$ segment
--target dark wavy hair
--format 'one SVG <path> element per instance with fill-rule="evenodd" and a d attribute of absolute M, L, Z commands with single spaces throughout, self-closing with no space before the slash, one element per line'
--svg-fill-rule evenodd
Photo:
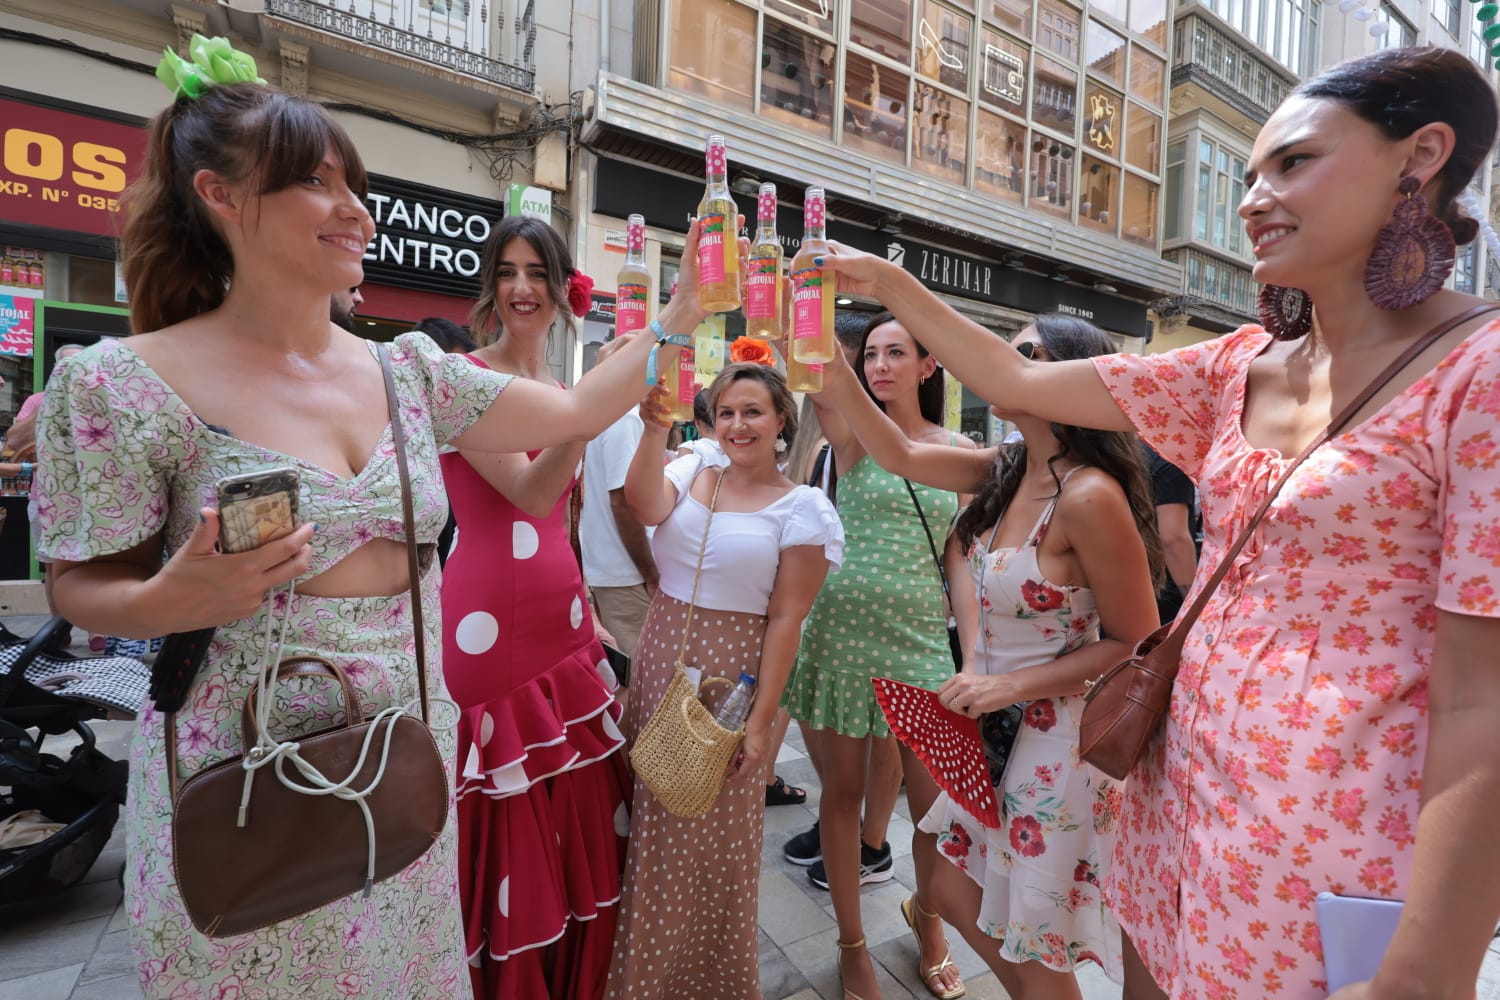
<path fill-rule="evenodd" d="M 519 238 L 527 242 L 542 261 L 546 271 L 549 298 L 565 322 L 573 315 L 568 302 L 568 280 L 574 269 L 572 258 L 561 236 L 550 224 L 531 216 L 508 216 L 494 225 L 484 247 L 480 275 L 480 291 L 469 317 L 469 327 L 474 340 L 483 347 L 494 343 L 502 332 L 496 304 L 501 257 L 505 247 L 514 239 Z"/>
<path fill-rule="evenodd" d="M 1160 588 L 1165 579 L 1165 558 L 1157 526 L 1156 511 L 1150 481 L 1135 433 L 1106 431 L 1053 423 L 1050 429 L 1059 442 L 1059 452 L 1047 463 L 1060 493 L 1062 483 L 1055 464 L 1064 458 L 1098 469 L 1113 477 L 1125 492 L 1136 526 L 1146 547 L 1154 587 Z M 1027 464 L 1027 447 L 1023 441 L 1000 446 L 997 459 L 974 499 L 960 515 L 954 529 L 960 543 L 966 550 L 984 530 L 996 525 L 1015 496 Z M 1080 359 L 1115 353 L 1117 348 L 1107 335 L 1085 320 L 1059 314 L 1037 315 L 1032 324 L 1048 356 L 1055 361 Z"/>
<path fill-rule="evenodd" d="M 942 425 L 945 405 L 944 383 L 945 379 L 944 369 L 939 365 L 932 376 L 918 387 L 918 399 L 921 416 L 930 423 Z M 874 315 L 868 319 L 860 339 L 852 366 L 862 387 L 881 410 L 885 411 L 885 404 L 875 397 L 869 386 L 865 373 L 863 359 L 869 338 L 876 329 L 888 323 L 900 324 L 891 312 L 886 311 Z M 918 353 L 918 358 L 927 358 L 929 353 L 912 332 L 901 326 L 910 338 Z"/>
<path fill-rule="evenodd" d="M 1393 48 L 1338 64 L 1295 87 L 1291 96 L 1336 100 L 1376 127 L 1391 141 L 1405 139 L 1426 125 L 1442 122 L 1454 128 L 1455 149 L 1434 179 L 1434 213 L 1450 227 L 1458 244 L 1470 243 L 1478 234 L 1478 222 L 1464 214 L 1455 201 L 1487 158 L 1495 144 L 1499 114 L 1495 89 L 1463 53 L 1440 47 Z"/>
<path fill-rule="evenodd" d="M 120 255 L 130 305 L 131 328 L 138 333 L 158 330 L 222 305 L 234 272 L 231 251 L 193 187 L 197 171 L 208 170 L 231 182 L 246 182 L 260 195 L 278 192 L 316 172 L 330 150 L 342 165 L 349 188 L 363 199 L 368 190 L 368 179 L 361 158 L 346 131 L 321 106 L 258 83 L 214 85 L 196 99 L 181 96 L 149 122 L 144 169 L 126 194 Z"/>

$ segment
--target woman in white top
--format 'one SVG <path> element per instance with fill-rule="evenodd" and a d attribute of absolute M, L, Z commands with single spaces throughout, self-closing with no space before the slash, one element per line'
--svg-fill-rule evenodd
<path fill-rule="evenodd" d="M 777 469 L 777 441 L 796 435 L 796 408 L 781 374 L 757 363 L 726 366 L 708 390 L 718 439 L 729 459 L 725 467 L 706 466 L 697 454 L 682 456 L 663 469 L 659 459 L 668 426 L 659 387 L 640 408 L 647 427 L 624 485 L 627 502 L 643 523 L 656 526 L 652 547 L 662 576 L 636 648 L 634 692 L 625 714 L 625 735 L 632 743 L 657 707 L 670 680 L 682 641 L 697 578 L 697 590 L 685 661 L 708 677 L 756 676 L 758 689 L 740 749 L 713 810 L 692 821 L 672 816 L 638 780 L 634 786 L 629 852 L 607 997 L 627 1000 L 675 997 L 759 998 L 757 896 L 770 730 L 799 642 L 802 623 L 830 568 L 842 559 L 843 534 L 837 513 L 821 491 L 789 482 Z"/>

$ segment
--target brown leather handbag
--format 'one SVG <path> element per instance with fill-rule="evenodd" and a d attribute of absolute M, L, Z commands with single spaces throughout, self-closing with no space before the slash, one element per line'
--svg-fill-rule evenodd
<path fill-rule="evenodd" d="M 1271 506 L 1279 491 L 1311 453 L 1337 433 L 1395 376 L 1430 345 L 1457 326 L 1500 306 L 1485 303 L 1443 322 L 1410 345 L 1329 423 L 1328 427 L 1289 464 L 1185 615 L 1174 624 L 1165 624 L 1137 643 L 1132 653 L 1090 684 L 1080 722 L 1079 757 L 1111 777 L 1123 780 L 1131 772 L 1165 722 L 1186 636 Z"/>
<path fill-rule="evenodd" d="M 169 787 L 174 801 L 173 832 L 174 870 L 188 916 L 199 931 L 210 938 L 246 933 L 315 910 L 397 874 L 430 850 L 444 828 L 448 811 L 447 771 L 430 731 L 424 630 L 414 516 L 404 433 L 387 354 L 380 352 L 402 492 L 422 719 L 394 707 L 362 720 L 357 691 L 337 663 L 317 656 L 292 657 L 279 663 L 274 678 L 328 676 L 338 682 L 347 719 L 361 719 L 296 739 L 290 753 L 268 753 L 257 723 L 258 685 L 247 698 L 242 715 L 244 753 L 202 770 L 178 787 L 175 712 L 165 716 Z"/>

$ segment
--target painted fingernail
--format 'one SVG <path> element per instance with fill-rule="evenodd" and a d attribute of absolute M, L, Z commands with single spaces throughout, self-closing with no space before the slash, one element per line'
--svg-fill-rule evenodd
<path fill-rule="evenodd" d="M 199 518 L 199 523 L 201 524 L 206 523 L 206 516 L 200 511 Z"/>
<path fill-rule="evenodd" d="M 314 533 L 316 533 L 318 529 L 318 525 L 316 522 L 312 522 L 311 526 Z"/>
<path fill-rule="evenodd" d="M 813 260 L 815 266 L 822 266 L 824 262 L 825 258 L 822 256 L 816 256 Z"/>

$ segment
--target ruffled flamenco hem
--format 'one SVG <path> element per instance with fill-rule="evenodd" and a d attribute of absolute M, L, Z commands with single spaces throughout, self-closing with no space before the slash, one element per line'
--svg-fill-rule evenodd
<path fill-rule="evenodd" d="M 476 997 L 500 1000 L 599 996 L 607 976 L 627 843 L 630 782 L 618 720 L 621 710 L 612 693 L 613 679 L 596 643 L 590 643 L 516 690 L 464 710 L 457 728 L 462 766 L 458 778 L 459 866 L 467 948 Z"/>

